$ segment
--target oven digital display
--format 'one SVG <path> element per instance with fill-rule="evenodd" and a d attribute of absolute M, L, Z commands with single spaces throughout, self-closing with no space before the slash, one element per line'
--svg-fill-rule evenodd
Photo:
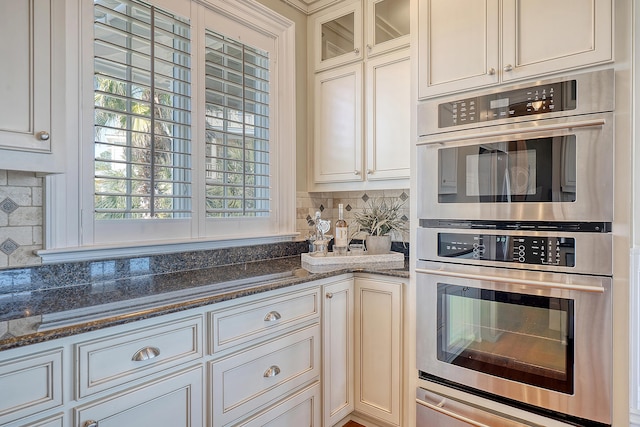
<path fill-rule="evenodd" d="M 442 233 L 438 233 L 438 256 L 448 258 L 492 261 L 539 265 L 548 265 L 570 267 L 575 267 L 575 239 L 566 237 L 532 236 L 518 236 L 490 234 Z"/>
<path fill-rule="evenodd" d="M 443 128 L 516 117 L 551 113 L 555 111 L 566 111 L 576 109 L 577 105 L 576 89 L 577 85 L 576 80 L 545 84 L 468 98 L 438 104 L 438 128 Z"/>
<path fill-rule="evenodd" d="M 501 99 L 491 100 L 490 103 L 490 107 L 491 109 L 504 108 L 509 106 L 510 105 L 509 100 L 509 98 L 499 98 Z"/>

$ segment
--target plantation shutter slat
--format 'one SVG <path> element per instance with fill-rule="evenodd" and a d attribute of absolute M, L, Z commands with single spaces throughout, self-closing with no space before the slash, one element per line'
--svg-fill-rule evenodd
<path fill-rule="evenodd" d="M 244 216 L 251 217 L 270 216 L 270 184 L 271 180 L 269 150 L 269 58 L 267 53 L 243 44 L 211 31 L 206 31 L 205 70 L 206 181 L 206 217 L 225 217 Z"/>
<path fill-rule="evenodd" d="M 191 102 L 190 25 L 188 21 L 140 1 L 130 0 L 95 0 L 94 5 L 94 65 L 95 193 L 95 219 L 179 218 L 189 218 L 191 214 Z"/>

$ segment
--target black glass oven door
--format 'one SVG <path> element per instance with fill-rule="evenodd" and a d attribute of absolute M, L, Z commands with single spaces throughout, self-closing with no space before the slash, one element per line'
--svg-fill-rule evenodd
<path fill-rule="evenodd" d="M 571 134 L 566 136 L 546 137 L 438 149 L 438 173 L 439 177 L 438 198 L 439 203 L 500 203 L 523 202 L 576 202 L 576 136 Z"/>
<path fill-rule="evenodd" d="M 440 361 L 495 376 L 569 394 L 573 394 L 574 346 L 574 300 L 475 288 L 444 283 L 437 283 L 437 316 L 438 322 L 437 357 Z"/>

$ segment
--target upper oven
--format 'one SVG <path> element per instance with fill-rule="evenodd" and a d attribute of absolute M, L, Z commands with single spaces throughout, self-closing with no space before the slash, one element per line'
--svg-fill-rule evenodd
<path fill-rule="evenodd" d="M 463 97 L 440 99 L 421 104 L 418 111 L 419 134 L 418 151 L 418 215 L 419 219 L 569 222 L 611 222 L 613 218 L 613 77 L 612 69 L 520 85 Z"/>

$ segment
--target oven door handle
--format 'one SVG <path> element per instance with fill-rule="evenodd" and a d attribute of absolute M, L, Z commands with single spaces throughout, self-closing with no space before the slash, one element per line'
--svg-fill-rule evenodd
<path fill-rule="evenodd" d="M 536 285 L 547 288 L 552 288 L 566 290 L 571 290 L 594 293 L 605 293 L 605 288 L 601 286 L 578 285 L 545 281 L 520 279 L 495 276 L 480 275 L 455 272 L 451 272 L 440 270 L 436 270 L 416 268 L 414 272 L 418 273 L 429 274 L 468 279 L 489 281 L 512 284 L 530 285 Z"/>
<path fill-rule="evenodd" d="M 420 399 L 416 399 L 416 403 L 437 412 L 450 417 L 458 420 L 469 425 L 477 427 L 491 427 L 487 425 L 473 420 L 469 418 L 451 411 L 443 407 L 446 402 L 446 399 L 443 399 L 439 404 L 435 405 L 424 401 Z"/>
<path fill-rule="evenodd" d="M 560 123 L 548 125 L 535 126 L 524 128 L 514 128 L 491 131 L 482 130 L 481 137 L 494 137 L 507 135 L 549 131 L 580 128 L 587 127 L 600 127 L 606 124 L 606 119 L 594 119 L 592 120 Z M 473 134 L 456 136 L 437 140 L 432 142 L 441 144 L 451 142 L 473 139 L 477 139 L 480 133 L 475 133 Z M 417 145 L 421 145 L 420 141 Z"/>

